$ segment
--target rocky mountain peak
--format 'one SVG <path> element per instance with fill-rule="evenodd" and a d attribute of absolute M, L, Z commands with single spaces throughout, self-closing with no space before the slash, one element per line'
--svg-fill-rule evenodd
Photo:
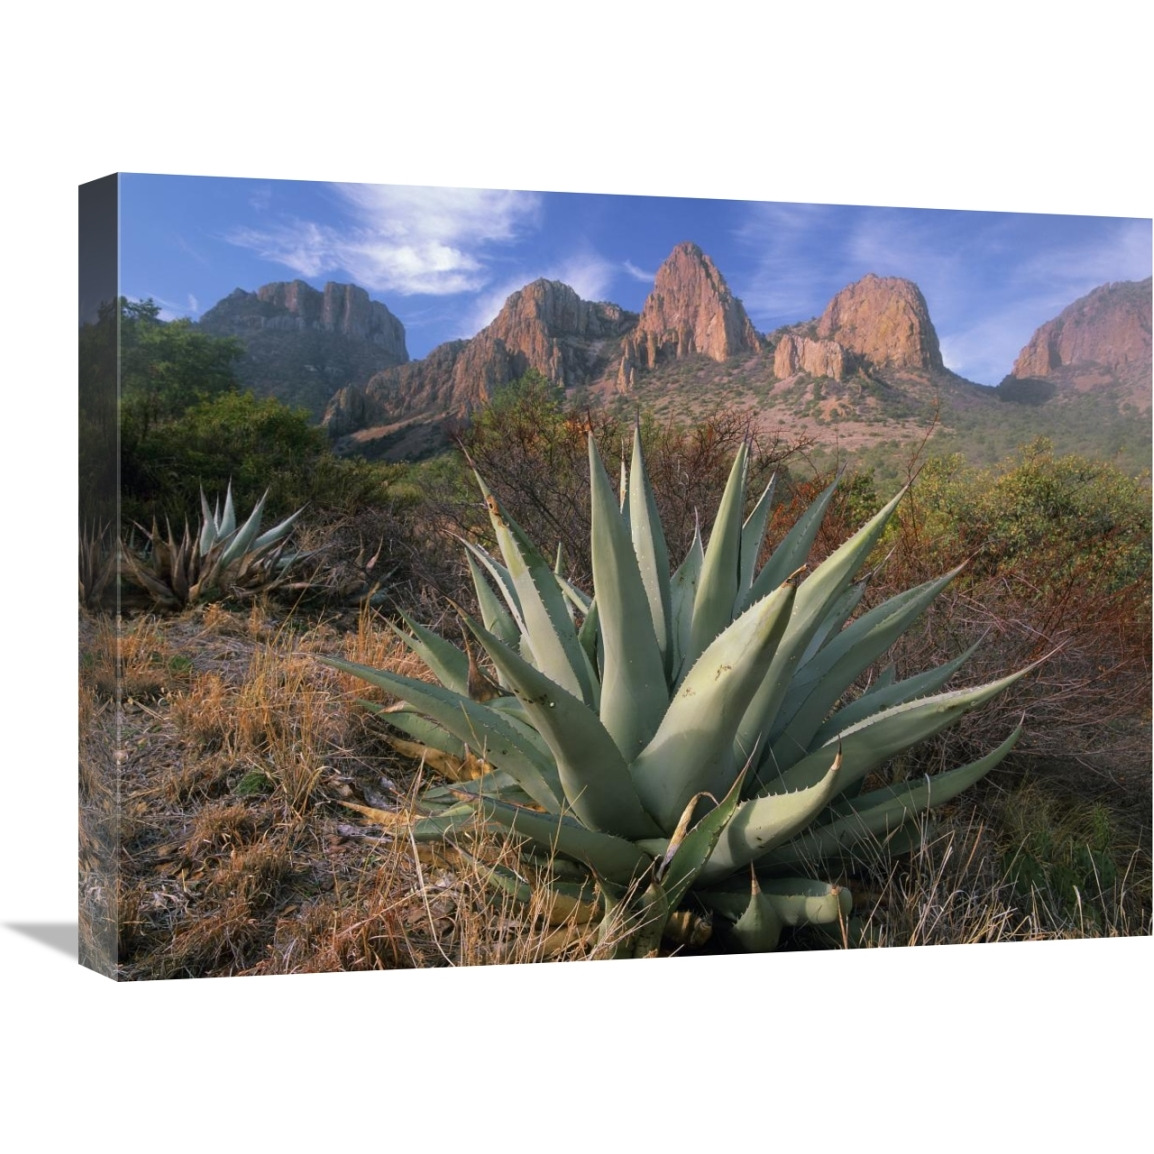
<path fill-rule="evenodd" d="M 275 395 L 290 404 L 301 405 L 318 418 L 334 391 L 349 384 L 361 385 L 383 368 L 409 362 L 403 323 L 383 304 L 372 300 L 364 289 L 355 285 L 330 282 L 320 291 L 301 280 L 268 283 L 252 293 L 238 288 L 202 315 L 199 326 L 214 336 L 240 337 L 247 351 L 237 370 L 245 384 L 261 395 Z"/>
<path fill-rule="evenodd" d="M 259 331 L 328 333 L 375 345 L 385 350 L 397 364 L 408 360 L 403 324 L 382 303 L 371 300 L 364 288 L 355 285 L 330 282 L 320 291 L 300 279 L 289 282 L 273 282 L 260 287 L 254 292 L 237 289 L 204 314 L 199 323 L 208 331 L 246 336 Z"/>
<path fill-rule="evenodd" d="M 535 369 L 556 385 L 571 389 L 592 383 L 610 372 L 620 354 L 620 338 L 634 327 L 638 316 L 614 304 L 584 301 L 569 285 L 541 278 L 510 295 L 495 319 L 472 339 L 441 345 L 422 361 L 381 371 L 361 389 L 345 390 L 333 398 L 323 419 L 333 436 L 345 435 L 368 424 L 393 425 L 425 412 L 460 415 L 488 401 L 496 390 Z"/>
<path fill-rule="evenodd" d="M 761 349 L 762 342 L 739 300 L 732 295 L 724 278 L 711 259 L 693 242 L 684 242 L 677 245 L 657 272 L 653 290 L 646 299 L 637 328 L 626 341 L 618 383 L 628 387 L 635 367 L 653 368 L 661 361 L 699 353 L 719 362 L 743 352 L 755 353 Z"/>
<path fill-rule="evenodd" d="M 1053 319 L 1039 328 L 1017 358 L 1011 376 L 1018 379 L 1051 379 L 1081 390 L 1114 383 L 1130 386 L 1142 407 L 1149 408 L 1151 350 L 1152 278 L 1139 282 L 1119 282 L 1102 285 L 1072 303 Z"/>
<path fill-rule="evenodd" d="M 842 290 L 831 300 L 817 324 L 816 335 L 819 340 L 833 340 L 851 352 L 879 367 L 910 370 L 940 370 L 944 369 L 938 338 L 931 322 L 925 299 L 916 284 L 903 278 L 877 276 L 871 273 Z"/>

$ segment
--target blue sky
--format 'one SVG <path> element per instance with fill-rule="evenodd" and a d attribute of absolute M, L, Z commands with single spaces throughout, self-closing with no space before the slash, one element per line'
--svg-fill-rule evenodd
<path fill-rule="evenodd" d="M 731 200 L 527 192 L 132 174 L 121 177 L 121 292 L 133 299 L 151 297 L 162 305 L 164 317 L 198 316 L 231 291 L 299 277 L 320 288 L 328 280 L 360 284 L 404 322 L 410 357 L 422 357 L 443 340 L 472 336 L 493 318 L 509 294 L 541 275 L 569 283 L 584 299 L 609 300 L 639 312 L 659 266 L 679 241 L 695 240 L 714 261 L 760 332 L 818 315 L 838 290 L 868 273 L 907 277 L 917 283 L 927 300 L 947 367 L 979 384 L 998 384 L 1036 328 L 1100 283 L 1151 276 L 1150 219 L 750 202 Z"/>

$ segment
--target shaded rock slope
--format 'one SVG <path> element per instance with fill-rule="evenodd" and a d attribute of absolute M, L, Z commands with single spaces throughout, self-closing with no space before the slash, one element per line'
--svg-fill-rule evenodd
<path fill-rule="evenodd" d="M 303 407 L 318 421 L 335 391 L 349 384 L 363 384 L 385 367 L 408 362 L 404 326 L 383 303 L 373 301 L 359 285 L 329 283 L 320 291 L 300 280 L 269 283 L 251 293 L 239 288 L 201 316 L 200 327 L 211 335 L 238 337 L 247 350 L 237 369 L 241 379 L 256 395 L 273 395 L 291 405 Z"/>
<path fill-rule="evenodd" d="M 1123 402 L 1148 412 L 1151 407 L 1151 350 L 1152 278 L 1139 282 L 1119 282 L 1102 285 L 1070 305 L 1057 316 L 1039 328 L 1022 350 L 1009 377 L 999 387 L 1010 392 L 1035 393 L 1044 398 L 1091 391 L 1110 392 Z"/>

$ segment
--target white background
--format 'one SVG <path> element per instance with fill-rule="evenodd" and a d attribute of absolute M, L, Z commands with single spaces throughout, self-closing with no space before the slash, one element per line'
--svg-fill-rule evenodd
<path fill-rule="evenodd" d="M 114 985 L 11 926 L 75 922 L 75 659 L 74 606 L 76 185 L 117 170 L 1150 216 L 1149 18 L 1135 5 L 1100 1 L 1063 23 L 1059 5 L 830 4 L 760 12 L 715 4 L 681 12 L 594 0 L 556 14 L 540 3 L 493 3 L 421 16 L 386 5 L 290 7 L 205 1 L 190 7 L 89 6 L 79 15 L 24 6 L 6 16 L 3 68 L 5 418 L 3 551 L 4 791 L 0 795 L 0 931 L 3 1125 L 21 1150 L 43 1146 L 179 1150 L 470 1145 L 485 1133 L 561 1150 L 598 1146 L 804 1141 L 807 1148 L 896 1142 L 944 1151 L 977 1145 L 1115 1149 L 1138 1123 L 1149 1080 L 1151 941 L 1133 940 L 478 971 Z"/>

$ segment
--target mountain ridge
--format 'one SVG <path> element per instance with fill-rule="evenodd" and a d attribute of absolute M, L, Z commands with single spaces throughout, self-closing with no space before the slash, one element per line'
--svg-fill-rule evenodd
<path fill-rule="evenodd" d="M 1000 387 L 993 389 L 967 381 L 946 369 L 925 298 L 914 281 L 869 273 L 836 293 L 818 318 L 759 334 L 709 255 L 686 240 L 660 266 L 640 314 L 608 302 L 587 302 L 565 283 L 541 278 L 510 294 L 495 318 L 472 338 L 444 343 L 419 360 L 408 360 L 402 323 L 357 286 L 327 285 L 324 294 L 299 281 L 269 284 L 251 294 L 239 289 L 204 316 L 212 324 L 222 313 L 241 340 L 295 333 L 335 341 L 355 340 L 392 360 L 372 372 L 362 359 L 359 376 L 333 353 L 320 372 L 314 363 L 311 413 L 326 426 L 338 451 L 398 459 L 431 452 L 445 443 L 444 424 L 485 404 L 497 390 L 533 369 L 571 395 L 580 390 L 595 404 L 648 404 L 673 416 L 700 417 L 722 404 L 743 407 L 764 425 L 785 418 L 798 429 L 850 445 L 916 437 L 931 423 L 965 410 L 986 410 L 994 421 L 997 404 L 1036 406 L 1095 389 L 1113 402 L 1150 406 L 1149 281 L 1100 286 L 1037 331 Z M 1110 320 L 1112 299 L 1122 300 L 1138 319 Z M 1101 349 L 1128 333 L 1123 354 L 1111 360 Z M 275 369 L 276 358 L 250 349 L 249 358 Z M 334 381 L 334 369 L 347 375 L 318 403 L 323 386 Z M 374 315 L 382 338 L 365 340 Z"/>
<path fill-rule="evenodd" d="M 381 302 L 372 300 L 361 286 L 330 282 L 320 291 L 300 279 L 289 282 L 271 282 L 251 292 L 238 288 L 200 316 L 199 327 L 213 336 L 239 337 L 246 352 L 237 368 L 241 381 L 259 396 L 275 396 L 287 403 L 304 408 L 318 421 L 335 391 L 352 380 L 366 381 L 385 367 L 409 362 L 403 323 Z"/>

